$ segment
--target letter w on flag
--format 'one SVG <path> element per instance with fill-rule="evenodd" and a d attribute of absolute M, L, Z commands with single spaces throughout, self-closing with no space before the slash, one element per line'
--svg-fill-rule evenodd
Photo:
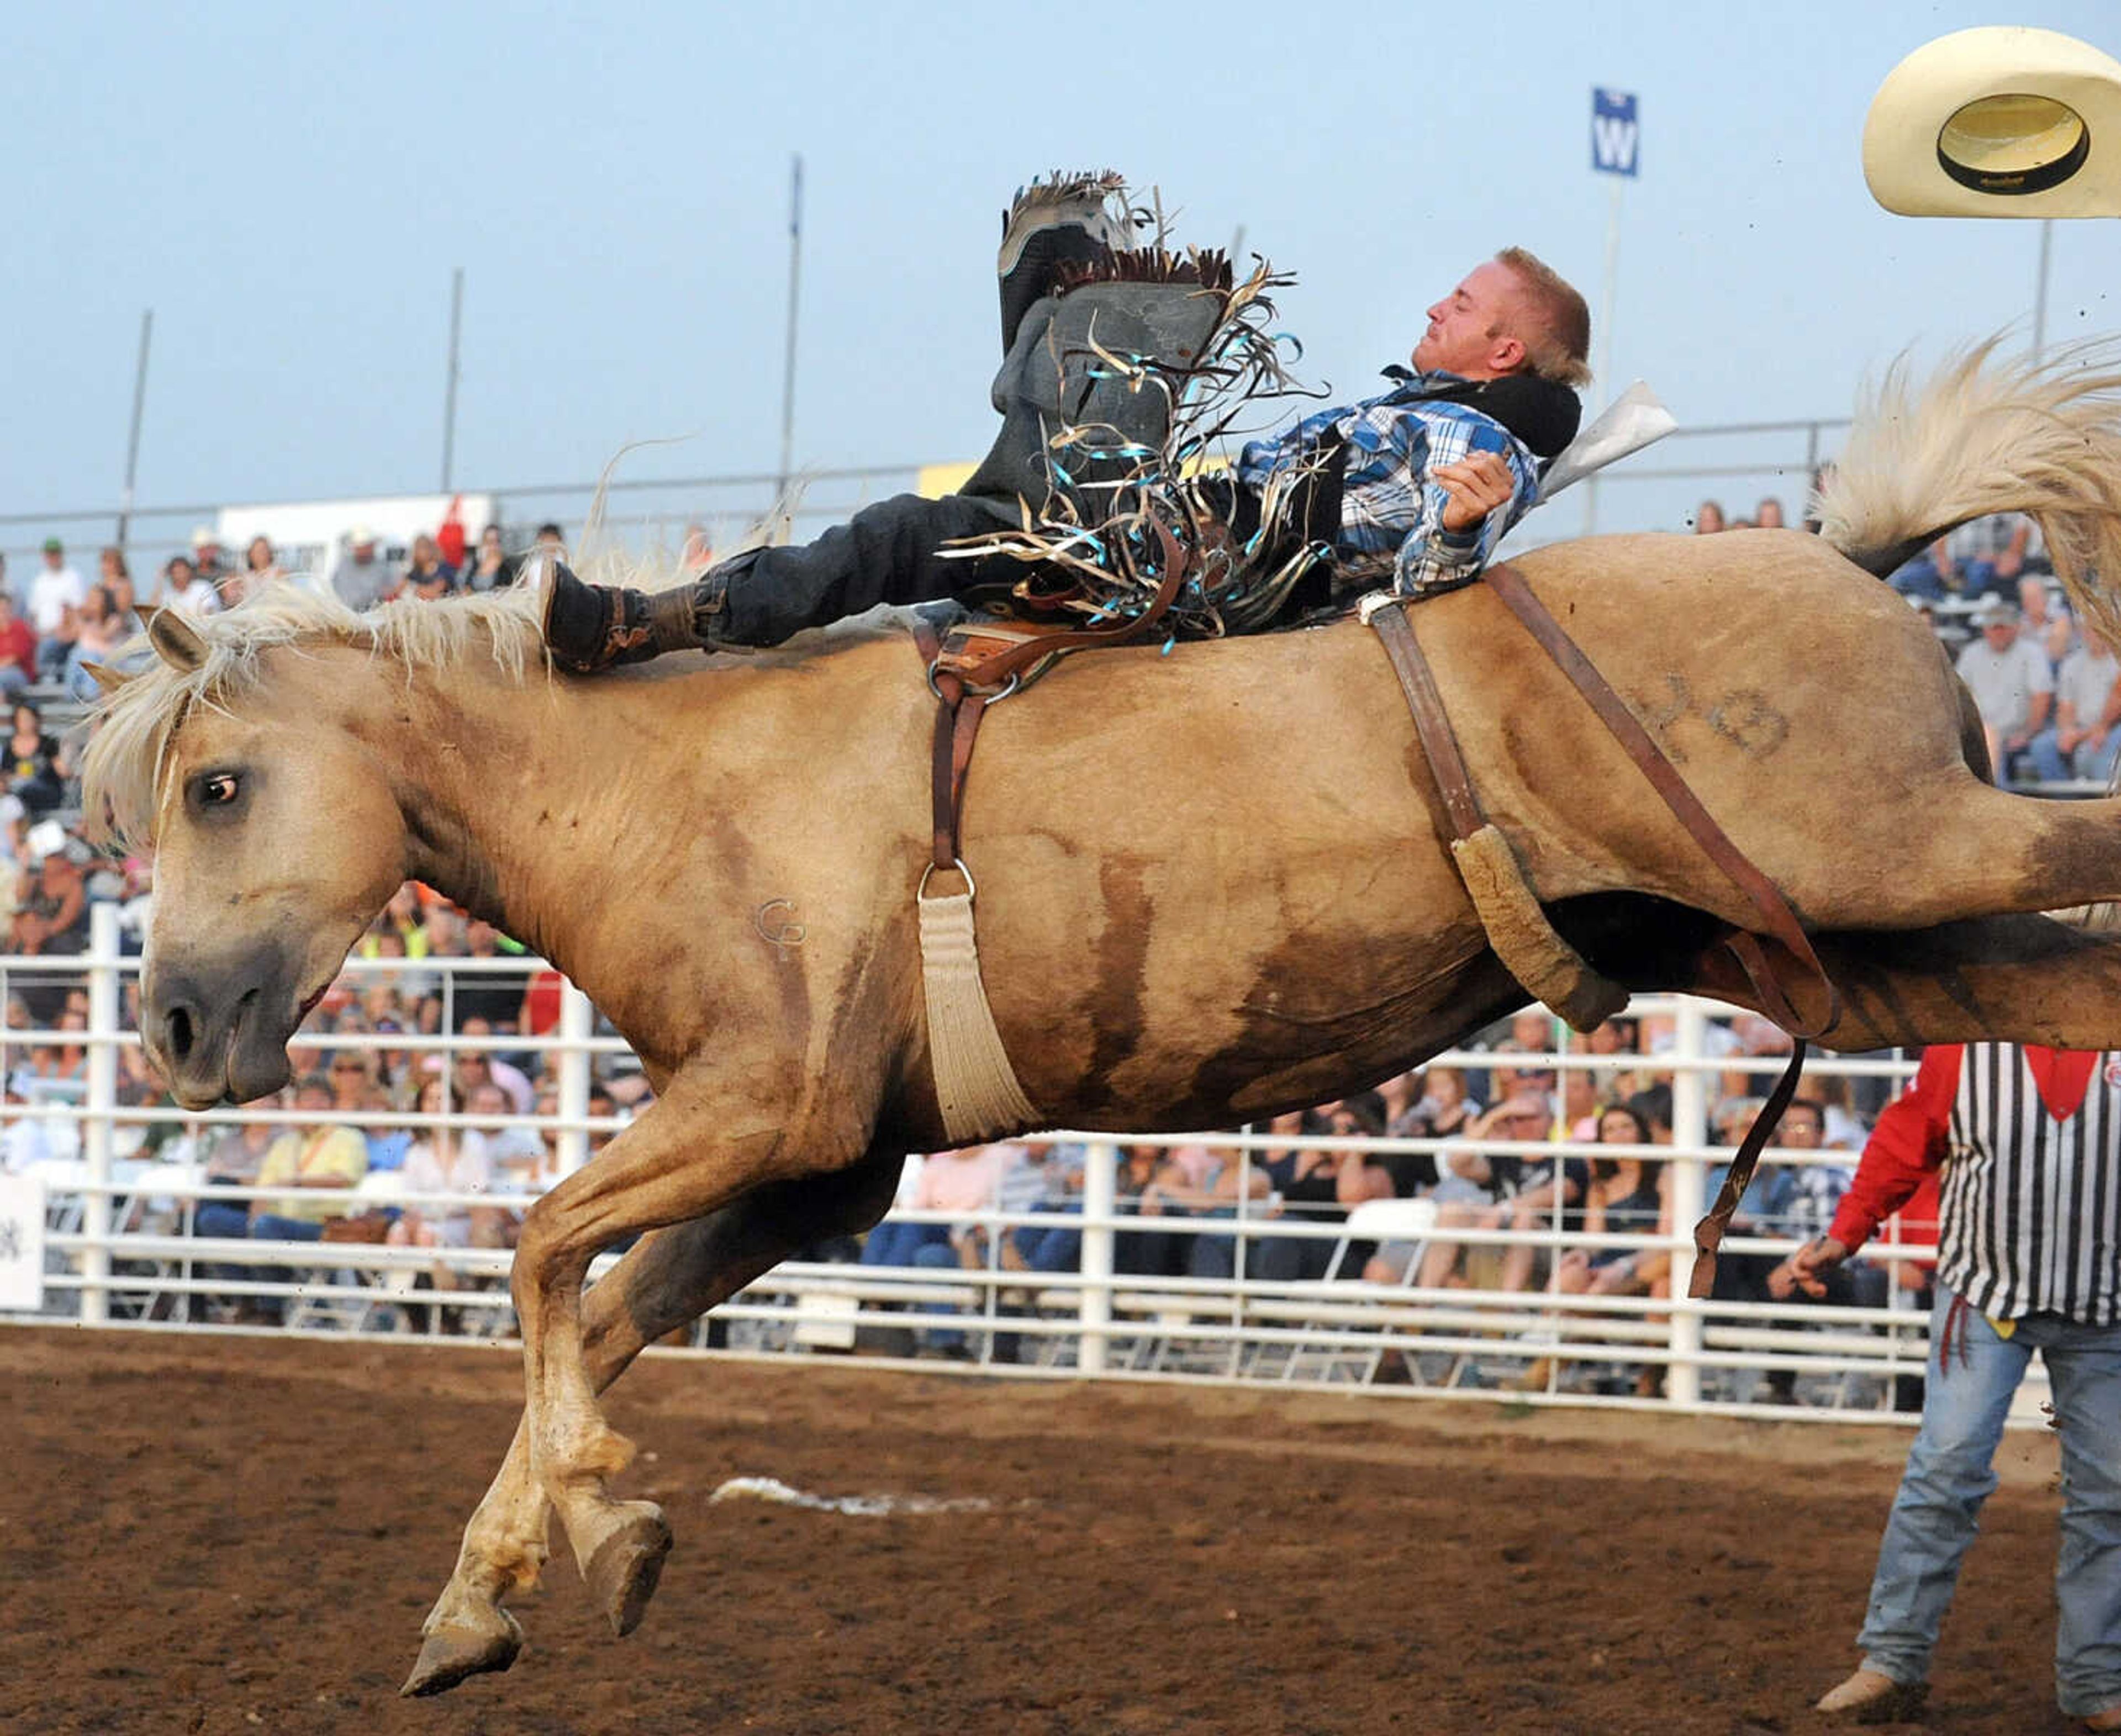
<path fill-rule="evenodd" d="M 1637 95 L 1594 87 L 1592 119 L 1592 163 L 1594 171 L 1634 177 L 1639 174 L 1639 125 Z"/>

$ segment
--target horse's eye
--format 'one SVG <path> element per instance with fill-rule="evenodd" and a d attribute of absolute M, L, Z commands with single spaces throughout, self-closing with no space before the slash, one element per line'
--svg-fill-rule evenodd
<path fill-rule="evenodd" d="M 226 805 L 236 799 L 239 789 L 238 778 L 232 773 L 211 774 L 203 780 L 200 786 L 200 799 L 204 805 Z"/>

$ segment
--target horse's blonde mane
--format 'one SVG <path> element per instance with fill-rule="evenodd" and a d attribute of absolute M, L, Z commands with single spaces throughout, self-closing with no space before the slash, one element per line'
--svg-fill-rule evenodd
<path fill-rule="evenodd" d="M 194 706 L 226 709 L 258 684 L 263 653 L 282 647 L 338 646 L 363 649 L 412 670 L 450 667 L 483 646 L 506 679 L 517 682 L 549 668 L 539 628 L 539 592 L 531 586 L 438 601 L 405 598 L 358 614 L 333 597 L 281 584 L 263 588 L 236 608 L 202 618 L 184 618 L 206 647 L 199 666 L 184 671 L 153 651 L 145 636 L 133 640 L 113 657 L 113 665 L 133 670 L 121 686 L 100 696 L 91 712 L 89 741 L 82 767 L 87 822 L 137 848 L 152 845 L 154 813 L 170 744 L 184 717 Z"/>

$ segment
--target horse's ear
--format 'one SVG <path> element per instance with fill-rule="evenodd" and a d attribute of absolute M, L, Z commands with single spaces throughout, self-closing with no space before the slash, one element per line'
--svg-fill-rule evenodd
<path fill-rule="evenodd" d="M 84 661 L 81 665 L 105 694 L 114 694 L 135 677 L 131 674 L 104 663 Z"/>
<path fill-rule="evenodd" d="M 173 609 L 147 606 L 140 609 L 153 648 L 163 660 L 180 672 L 189 674 L 201 669 L 207 658 L 206 642 L 184 618 Z"/>

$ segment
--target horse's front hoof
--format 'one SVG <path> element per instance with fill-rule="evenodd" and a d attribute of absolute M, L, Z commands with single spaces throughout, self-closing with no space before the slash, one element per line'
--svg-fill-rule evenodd
<path fill-rule="evenodd" d="M 660 1510 L 650 1503 L 627 1503 L 628 1517 L 598 1544 L 583 1572 L 589 1591 L 618 1638 L 627 1636 L 638 1625 L 657 1586 L 662 1568 L 673 1545 L 673 1534 Z"/>
<path fill-rule="evenodd" d="M 520 1650 L 524 1640 L 520 1624 L 505 1610 L 495 1605 L 492 1611 L 495 1625 L 453 1623 L 436 1628 L 425 1636 L 416 1665 L 399 1692 L 403 1696 L 427 1696 L 445 1692 L 474 1674 L 508 1670 Z"/>

